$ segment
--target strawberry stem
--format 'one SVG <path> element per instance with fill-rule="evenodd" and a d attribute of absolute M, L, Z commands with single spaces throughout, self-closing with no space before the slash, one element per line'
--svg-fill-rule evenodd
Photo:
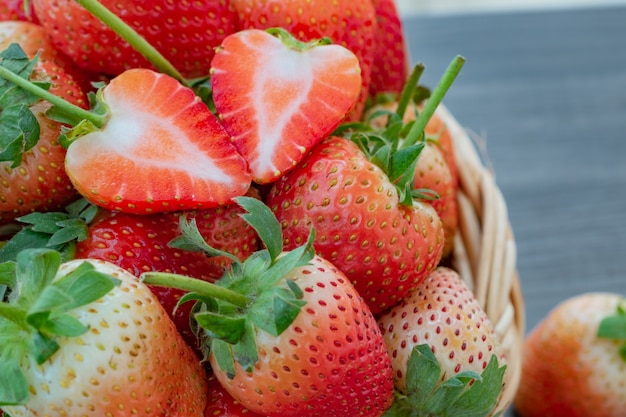
<path fill-rule="evenodd" d="M 156 286 L 179 289 L 185 291 L 194 292 L 202 295 L 208 297 L 216 298 L 242 308 L 247 308 L 252 300 L 248 297 L 232 290 L 205 281 L 176 274 L 161 272 L 147 272 L 142 274 L 140 279 L 146 284 Z"/>
<path fill-rule="evenodd" d="M 405 139 L 403 147 L 413 146 L 422 135 L 428 122 L 443 99 L 443 98 L 459 73 L 466 60 L 461 56 L 456 56 L 449 65 L 441 79 L 433 91 Z"/>
<path fill-rule="evenodd" d="M 127 42 L 137 51 L 161 72 L 171 76 L 187 87 L 191 87 L 189 83 L 179 72 L 163 55 L 132 28 L 116 15 L 96 0 L 75 0 L 88 11 L 106 25 Z"/>
<path fill-rule="evenodd" d="M 0 76 L 28 92 L 49 102 L 67 114 L 76 118 L 76 120 L 87 120 L 93 123 L 93 125 L 99 128 L 103 126 L 107 120 L 107 116 L 91 112 L 73 104 L 53 94 L 16 74 L 7 68 L 0 66 Z"/>
<path fill-rule="evenodd" d="M 415 66 L 408 79 L 407 84 L 408 88 L 404 88 L 398 102 L 398 106 L 396 112 L 400 119 L 403 119 L 404 115 L 409 104 L 413 98 L 414 93 L 418 86 L 419 80 L 425 69 L 424 64 L 418 62 Z M 390 123 L 392 118 L 389 118 Z"/>

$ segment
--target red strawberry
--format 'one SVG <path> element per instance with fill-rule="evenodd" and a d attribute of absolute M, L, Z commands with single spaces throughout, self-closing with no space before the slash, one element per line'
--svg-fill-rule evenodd
<path fill-rule="evenodd" d="M 4 90 L 10 90 L 4 95 L 7 105 L 12 100 L 12 105 L 25 104 L 31 110 L 20 116 L 20 126 L 12 131 L 16 136 L 3 135 L 0 156 L 0 223 L 11 221 L 17 217 L 33 211 L 43 211 L 59 209 L 78 196 L 64 170 L 65 149 L 57 142 L 63 125 L 48 118 L 45 113 L 50 107 L 49 103 L 23 95 L 17 90 L 5 84 Z M 49 92 L 80 106 L 86 106 L 86 97 L 70 76 L 51 61 L 41 60 L 35 65 L 30 80 L 50 83 Z M 11 62 L 24 64 L 28 62 L 28 57 L 19 54 L 10 56 L 5 55 L 1 65 L 7 65 Z M 37 43 L 37 37 L 32 37 L 28 40 Z M 25 79 L 30 76 L 24 73 Z M 21 135 L 23 130 L 26 136 Z M 22 36 L 15 34 L 16 38 Z M 4 40 L 14 39 L 9 37 Z M 2 111 L 7 115 L 7 110 Z"/>
<path fill-rule="evenodd" d="M 0 361 L 0 401 L 3 411 L 13 416 L 54 415 L 92 415 L 96 416 L 115 415 L 202 416 L 206 401 L 206 378 L 205 371 L 192 351 L 185 343 L 151 291 L 128 272 L 109 263 L 98 260 L 61 262 L 59 253 L 47 250 L 22 251 L 15 265 L 3 264 L 4 277 L 13 290 L 0 310 L 3 339 Z"/>
<path fill-rule="evenodd" d="M 360 90 L 361 80 L 358 61 L 355 55 L 343 47 L 336 45 L 329 45 L 323 41 L 314 41 L 307 44 L 297 41 L 285 31 L 277 29 L 269 33 L 262 30 L 250 29 L 228 36 L 217 51 L 211 67 L 211 82 L 213 89 L 213 99 L 221 121 L 231 136 L 236 147 L 248 162 L 254 182 L 263 183 L 273 182 L 295 166 L 313 146 L 335 129 L 355 102 Z"/>
<path fill-rule="evenodd" d="M 404 35 L 403 25 L 397 9 L 395 0 L 372 0 L 376 12 L 377 30 L 375 38 L 374 57 L 369 94 L 375 96 L 379 93 L 393 92 L 397 93 L 401 92 L 407 80 L 410 62 L 407 44 Z"/>
<path fill-rule="evenodd" d="M 224 37 L 235 31 L 235 14 L 228 1 L 213 0 L 192 2 L 163 0 L 122 1 L 118 0 L 100 0 L 101 4 L 119 17 L 142 36 L 168 59 L 187 78 L 207 76 L 210 62 L 214 54 L 213 48 L 220 44 Z M 54 44 L 80 66 L 92 72 L 115 76 L 127 69 L 139 67 L 150 67 L 148 61 L 137 51 L 82 6 L 85 1 L 63 0 L 33 0 L 34 8 L 39 19 Z"/>
<path fill-rule="evenodd" d="M 515 400 L 516 413 L 521 417 L 622 417 L 626 409 L 626 301 L 623 295 L 611 293 L 584 293 L 561 302 L 531 331 L 524 342 L 522 353 L 522 376 Z"/>
<path fill-rule="evenodd" d="M 169 246 L 170 242 L 180 235 L 179 222 L 180 212 L 148 215 L 137 215 L 122 213 L 107 213 L 91 224 L 86 238 L 76 243 L 76 258 L 102 259 L 119 266 L 138 276 L 144 272 L 156 271 L 177 273 L 208 281 L 215 281 L 221 277 L 230 260 L 224 257 L 207 257 L 204 253 L 187 251 Z M 244 260 L 257 249 L 258 244 L 255 231 L 239 216 L 243 211 L 237 204 L 195 212 L 184 213 L 190 219 L 194 219 L 200 232 L 206 241 L 214 247 L 235 254 L 239 259 Z M 198 347 L 197 336 L 191 328 L 189 320 L 192 303 L 185 303 L 177 308 L 178 301 L 185 293 L 180 290 L 155 286 L 151 288 L 175 323 L 177 328 L 188 344 L 194 348 Z"/>
<path fill-rule="evenodd" d="M 363 110 L 369 88 L 374 57 L 376 40 L 376 15 L 371 0 L 323 0 L 313 1 L 291 0 L 284 1 L 272 0 L 231 0 L 238 14 L 240 29 L 250 28 L 265 29 L 276 27 L 282 27 L 291 33 L 298 39 L 305 42 L 325 37 L 329 37 L 332 41 L 349 49 L 358 57 L 362 73 L 362 87 L 359 99 L 349 116 L 349 120 L 358 120 Z"/>
<path fill-rule="evenodd" d="M 393 396 L 393 386 L 390 364 L 380 332 L 370 311 L 343 273 L 313 252 L 311 236 L 306 244 L 290 252 L 282 252 L 281 227 L 268 208 L 259 200 L 239 197 L 236 201 L 247 209 L 246 219 L 259 233 L 266 249 L 254 254 L 243 264 L 235 260 L 233 266 L 214 287 L 207 283 L 201 287 L 188 278 L 156 273 L 143 274 L 144 282 L 154 285 L 176 285 L 196 288 L 202 299 L 214 296 L 194 318 L 205 332 L 210 350 L 209 360 L 215 375 L 229 393 L 244 407 L 263 416 L 329 417 L 339 415 L 380 416 L 391 403 Z M 187 243 L 193 243 L 193 236 Z"/>
<path fill-rule="evenodd" d="M 232 197 L 245 194 L 250 185 L 251 179 L 246 163 L 230 141 L 229 137 L 216 118 L 194 92 L 169 76 L 146 69 L 132 69 L 115 78 L 98 93 L 107 111 L 104 116 L 96 115 L 96 122 L 102 124 L 102 128 L 73 139 L 68 148 L 65 163 L 66 171 L 78 192 L 95 204 L 111 210 L 118 210 L 133 213 L 144 213 L 206 208 L 228 203 Z M 82 125 L 77 128 L 82 134 Z"/>
<path fill-rule="evenodd" d="M 405 297 L 437 266 L 442 255 L 443 231 L 440 219 L 431 205 L 411 200 L 406 204 L 387 174 L 370 160 L 355 144 L 344 138 L 331 137 L 313 149 L 297 168 L 277 181 L 267 197 L 267 202 L 281 222 L 287 247 L 299 246 L 306 238 L 309 228 L 314 227 L 317 232 L 315 247 L 317 252 L 337 266 L 354 284 L 375 315 L 392 306 Z"/>
<path fill-rule="evenodd" d="M 207 405 L 204 412 L 204 417 L 262 417 L 262 416 L 251 411 L 246 408 L 239 402 L 233 398 L 214 375 L 211 375 L 208 379 Z"/>
<path fill-rule="evenodd" d="M 451 269 L 439 267 L 416 288 L 413 294 L 379 318 L 379 324 L 393 365 L 395 385 L 400 392 L 407 395 L 412 408 L 419 411 L 416 415 L 458 415 L 453 411 L 460 408 L 466 413 L 470 411 L 469 404 L 478 404 L 480 415 L 488 415 L 494 408 L 501 392 L 504 368 L 497 369 L 497 361 L 503 362 L 491 322 L 459 275 Z M 463 389 L 468 388 L 464 397 L 457 398 L 446 396 L 439 398 L 434 392 L 447 389 L 452 380 L 462 383 Z M 424 364 L 418 367 L 419 361 L 427 358 L 439 364 L 431 370 Z M 476 385 L 482 372 L 482 388 L 473 388 L 484 402 L 477 401 L 471 385 Z"/>
<path fill-rule="evenodd" d="M 446 125 L 439 115 L 435 112 L 424 128 L 424 147 L 420 153 L 415 170 L 415 180 L 414 187 L 419 190 L 424 190 L 423 195 L 435 209 L 443 224 L 445 240 L 443 257 L 447 257 L 452 251 L 459 220 L 457 202 L 458 179 L 452 139 Z M 388 118 L 385 114 L 397 112 L 398 102 L 394 99 L 390 100 L 380 97 L 382 101 L 368 109 L 367 115 L 372 117 L 367 119 L 369 125 L 379 131 L 384 131 Z M 403 123 L 408 124 L 414 121 L 421 110 L 416 107 L 413 103 L 409 103 L 403 118 Z M 431 198 L 434 191 L 436 198 Z"/>
<path fill-rule="evenodd" d="M 38 23 L 38 20 L 34 10 L 32 2 L 26 8 L 24 0 L 2 0 L 0 3 L 0 21 L 21 21 Z"/>

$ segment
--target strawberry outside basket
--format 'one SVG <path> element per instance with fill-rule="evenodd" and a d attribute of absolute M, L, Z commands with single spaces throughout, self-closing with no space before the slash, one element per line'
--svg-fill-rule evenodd
<path fill-rule="evenodd" d="M 521 350 L 525 329 L 525 315 L 523 298 L 516 266 L 516 245 L 509 221 L 506 203 L 501 192 L 495 182 L 493 173 L 484 164 L 470 136 L 445 106 L 439 105 L 438 113 L 446 124 L 453 139 L 456 162 L 458 166 L 459 182 L 458 200 L 459 224 L 452 255 L 453 266 L 467 282 L 494 325 L 507 356 L 508 377 L 497 409 L 503 410 L 512 402 L 519 383 L 521 372 Z"/>

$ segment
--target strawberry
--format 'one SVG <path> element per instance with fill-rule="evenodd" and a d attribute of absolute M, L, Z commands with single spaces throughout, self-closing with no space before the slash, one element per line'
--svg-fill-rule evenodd
<path fill-rule="evenodd" d="M 27 8 L 24 0 L 2 0 L 0 3 L 0 21 L 20 21 L 38 23 L 38 19 L 34 11 L 33 4 L 29 2 Z"/>
<path fill-rule="evenodd" d="M 163 416 L 202 416 L 206 401 L 206 381 L 205 371 L 190 348 L 183 342 L 174 325 L 149 289 L 128 272 L 109 263 L 96 260 L 78 260 L 61 263 L 60 253 L 50 250 L 30 250 L 20 253 L 17 263 L 2 263 L 3 281 L 11 289 L 5 302 L 1 303 L 0 324 L 4 340 L 0 353 L 0 403 L 4 412 L 12 416 L 113 415 L 134 415 L 138 413 Z"/>
<path fill-rule="evenodd" d="M 238 32 L 227 37 L 219 48 L 211 65 L 211 82 L 213 89 L 213 100 L 221 121 L 239 151 L 248 162 L 254 181 L 261 184 L 272 182 L 294 167 L 312 147 L 335 129 L 355 102 L 360 91 L 361 79 L 358 60 L 354 54 L 342 46 L 329 44 L 325 39 L 303 43 L 298 41 L 282 29 L 264 30 L 251 29 Z"/>
<path fill-rule="evenodd" d="M 274 184 L 266 200 L 282 224 L 286 247 L 290 248 L 302 244 L 310 227 L 315 227 L 317 234 L 315 245 L 316 251 L 338 267 L 353 283 L 375 315 L 392 306 L 404 297 L 437 266 L 441 257 L 443 245 L 443 231 L 439 217 L 431 206 L 411 199 L 408 204 L 401 204 L 402 198 L 388 175 L 368 158 L 353 142 L 341 137 L 330 137 L 312 150 L 301 164 Z"/>
<path fill-rule="evenodd" d="M 354 142 L 342 137 L 332 136 L 315 147 L 296 168 L 274 183 L 265 200 L 282 224 L 286 247 L 291 248 L 301 244 L 306 238 L 309 228 L 314 227 L 317 232 L 315 247 L 317 252 L 347 275 L 375 315 L 395 305 L 435 268 L 441 259 L 444 241 L 441 221 L 431 205 L 413 198 L 415 165 L 423 144 L 417 143 L 427 119 L 421 119 L 411 126 L 409 138 L 400 146 L 397 132 L 392 129 L 390 134 L 368 136 L 359 131 L 352 135 Z M 449 76 L 458 71 L 463 62 L 460 56 L 447 71 L 446 81 L 439 84 L 435 98 L 429 102 L 429 110 L 422 113 L 428 118 L 454 78 Z"/>
<path fill-rule="evenodd" d="M 183 76 L 192 78 L 206 76 L 216 47 L 224 37 L 235 31 L 236 16 L 228 1 L 213 0 L 198 2 L 190 2 L 163 0 L 138 1 L 100 0 L 101 5 L 117 16 L 164 55 L 166 59 L 173 63 Z M 56 47 L 63 52 L 81 67 L 91 72 L 115 76 L 130 68 L 143 67 L 151 67 L 150 63 L 133 47 L 116 33 L 119 29 L 117 24 L 103 23 L 91 12 L 94 1 L 54 0 L 32 0 L 38 18 Z"/>
<path fill-rule="evenodd" d="M 249 212 L 244 217 L 257 230 L 266 249 L 253 254 L 243 264 L 233 257 L 233 267 L 214 285 L 171 274 L 147 273 L 141 277 L 148 284 L 192 288 L 204 305 L 194 317 L 205 333 L 211 367 L 216 377 L 235 400 L 250 411 L 265 416 L 327 416 L 346 415 L 379 416 L 390 406 L 393 396 L 393 385 L 390 365 L 380 331 L 370 311 L 343 273 L 327 261 L 315 254 L 312 247 L 313 233 L 304 245 L 290 252 L 283 252 L 280 225 L 267 206 L 255 198 L 240 197 L 235 200 Z M 209 253 L 220 254 L 200 239 L 192 227 L 187 227 L 180 245 L 202 247 Z"/>
<path fill-rule="evenodd" d="M 414 293 L 380 317 L 378 321 L 393 365 L 395 386 L 405 397 L 394 406 L 400 409 L 408 405 L 418 413 L 413 415 L 457 415 L 459 409 L 468 415 L 470 410 L 484 417 L 492 412 L 500 395 L 505 367 L 498 368 L 497 361 L 503 362 L 492 324 L 476 299 L 457 273 L 449 268 L 439 267 L 416 288 Z"/>
<path fill-rule="evenodd" d="M 208 281 L 215 281 L 222 276 L 224 269 L 231 261 L 224 257 L 208 257 L 203 253 L 182 250 L 169 246 L 170 242 L 179 236 L 179 218 L 182 213 L 161 213 L 149 215 L 136 215 L 119 213 L 107 213 L 94 222 L 90 224 L 86 238 L 76 243 L 76 257 L 105 260 L 121 267 L 136 275 L 149 271 L 156 271 L 177 273 Z M 242 211 L 237 204 L 199 211 L 184 213 L 188 219 L 193 219 L 205 240 L 214 247 L 234 254 L 241 260 L 246 259 L 258 246 L 256 233 L 240 216 Z M 191 304 L 177 305 L 184 292 L 176 289 L 151 286 L 158 299 L 175 323 L 178 330 L 189 345 L 199 349 L 197 336 L 190 326 Z"/>
<path fill-rule="evenodd" d="M 523 344 L 521 381 L 515 399 L 515 410 L 520 417 L 614 417 L 623 416 L 626 408 L 626 299 L 621 294 L 593 292 L 578 295 L 562 301 L 528 334 Z"/>
<path fill-rule="evenodd" d="M 204 417 L 262 417 L 261 415 L 254 413 L 245 407 L 239 402 L 233 398 L 215 376 L 211 375 L 208 379 L 207 405 L 204 412 Z"/>
<path fill-rule="evenodd" d="M 239 29 L 246 29 L 250 28 L 265 29 L 276 27 L 282 27 L 301 41 L 306 42 L 326 37 L 350 50 L 358 57 L 362 76 L 361 93 L 357 102 L 348 116 L 349 120 L 358 120 L 363 110 L 369 88 L 374 57 L 376 40 L 376 15 L 371 0 L 322 0 L 314 1 L 292 0 L 285 1 L 271 0 L 231 0 L 238 15 Z"/>
<path fill-rule="evenodd" d="M 395 0 L 372 0 L 376 13 L 377 29 L 375 39 L 374 53 L 369 94 L 373 97 L 380 93 L 401 92 L 407 80 L 409 73 L 409 61 L 408 46 L 405 39 L 402 21 L 399 15 Z"/>
<path fill-rule="evenodd" d="M 9 222 L 20 216 L 33 211 L 56 210 L 78 197 L 64 169 L 65 150 L 57 141 L 63 125 L 47 117 L 46 112 L 50 107 L 49 103 L 36 97 L 23 94 L 9 83 L 4 82 L 0 87 L 4 96 L 3 112 L 0 117 L 6 130 L 0 141 L 0 222 Z M 6 50 L 1 54 L 3 67 L 22 68 L 21 77 L 49 85 L 49 94 L 63 98 L 79 106 L 86 106 L 86 98 L 71 76 L 51 61 L 30 61 L 20 48 L 13 47 Z M 5 40 L 17 38 L 22 35 L 14 34 Z M 16 127 L 17 119 L 21 124 Z"/>
<path fill-rule="evenodd" d="M 458 179 L 452 140 L 445 124 L 436 112 L 427 123 L 424 130 L 424 146 L 417 161 L 414 186 L 417 189 L 423 191 L 422 195 L 433 207 L 439 216 L 443 224 L 445 241 L 442 257 L 446 258 L 452 251 L 459 220 L 457 202 Z M 398 101 L 393 95 L 392 98 L 379 96 L 379 102 L 370 108 L 366 114 L 366 120 L 371 127 L 379 131 L 385 130 L 389 115 L 398 111 Z M 401 122 L 408 125 L 414 122 L 421 109 L 411 102 L 407 107 Z"/>
<path fill-rule="evenodd" d="M 245 194 L 252 182 L 246 162 L 236 150 L 217 118 L 191 88 L 186 87 L 170 76 L 147 69 L 131 69 L 114 78 L 91 97 L 92 111 L 86 111 L 49 95 L 43 90 L 8 71 L 2 71 L 0 75 L 32 94 L 54 101 L 53 114 L 55 118 L 72 124 L 75 129 L 64 133 L 63 140 L 67 148 L 65 169 L 76 190 L 91 202 L 109 210 L 141 214 L 213 207 L 228 203 L 233 197 Z"/>

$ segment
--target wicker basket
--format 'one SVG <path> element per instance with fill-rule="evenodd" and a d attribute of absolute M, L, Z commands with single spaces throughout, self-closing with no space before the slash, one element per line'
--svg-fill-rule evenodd
<path fill-rule="evenodd" d="M 455 240 L 453 256 L 453 266 L 465 279 L 495 326 L 497 334 L 507 354 L 509 375 L 498 408 L 502 409 L 508 406 L 512 401 L 518 386 L 521 373 L 521 348 L 525 330 L 524 304 L 516 267 L 516 246 L 509 222 L 506 204 L 502 195 L 494 180 L 493 173 L 485 167 L 469 135 L 444 106 L 440 106 L 437 113 L 445 122 L 453 139 L 460 183 L 458 196 L 459 212 L 459 227 Z"/>

